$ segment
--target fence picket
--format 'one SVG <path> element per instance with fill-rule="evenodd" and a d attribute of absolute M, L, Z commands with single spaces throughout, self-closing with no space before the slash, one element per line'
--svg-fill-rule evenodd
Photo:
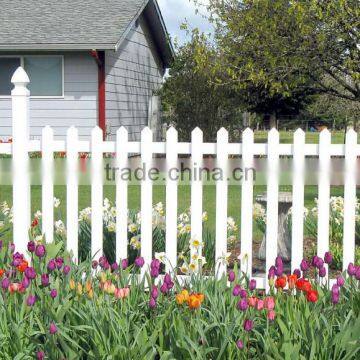
<path fill-rule="evenodd" d="M 170 174 L 171 169 L 177 168 L 178 153 L 177 152 L 178 134 L 175 128 L 172 127 L 168 129 L 166 136 L 166 155 L 167 171 L 166 194 L 166 259 L 167 257 L 166 268 L 166 272 L 172 271 L 177 265 L 177 217 L 178 195 L 178 182 L 176 179 L 172 178 L 173 174 Z"/>
<path fill-rule="evenodd" d="M 320 133 L 319 140 L 319 168 L 318 191 L 318 240 L 317 253 L 319 257 L 324 257 L 325 252 L 329 250 L 329 213 L 330 191 L 330 154 L 331 134 L 326 128 Z"/>
<path fill-rule="evenodd" d="M 227 179 L 228 175 L 228 133 L 226 129 L 222 128 L 217 132 L 217 168 L 221 170 L 222 176 L 221 180 L 216 181 L 216 232 L 215 255 L 215 260 L 217 263 L 215 273 L 220 279 L 226 272 L 226 263 L 225 259 L 227 251 L 227 217 L 228 195 L 228 183 Z"/>
<path fill-rule="evenodd" d="M 267 276 L 269 270 L 272 265 L 274 265 L 277 254 L 278 230 L 278 205 L 279 183 L 279 155 L 278 151 L 279 145 L 279 132 L 273 127 L 268 134 L 268 167 L 267 197 L 266 226 L 266 271 L 265 276 Z M 269 286 L 267 282 L 267 287 Z"/>
<path fill-rule="evenodd" d="M 202 178 L 199 170 L 202 167 L 203 159 L 202 147 L 203 143 L 203 132 L 197 127 L 192 131 L 191 138 L 191 210 L 191 240 L 197 240 L 202 244 L 203 238 L 202 220 L 203 210 L 203 195 Z M 191 247 L 191 255 L 192 259 L 195 253 L 202 254 L 202 246 L 199 246 L 198 249 Z"/>
<path fill-rule="evenodd" d="M 74 261 L 78 261 L 78 130 L 72 126 L 67 131 L 66 147 L 67 163 L 66 185 L 67 193 L 66 197 L 67 225 L 67 250 L 73 254 Z"/>
<path fill-rule="evenodd" d="M 241 252 L 240 250 L 241 258 L 241 268 L 242 272 L 246 273 L 248 277 L 252 277 L 252 250 L 253 228 L 253 183 L 254 179 L 253 175 L 253 171 L 246 171 L 253 168 L 253 155 L 254 133 L 249 127 L 243 131 L 242 156 L 242 166 L 246 173 L 243 172 L 242 186 L 241 191 Z"/>
<path fill-rule="evenodd" d="M 30 190 L 29 167 L 28 147 L 29 139 L 30 95 L 30 91 L 26 88 L 29 83 L 29 79 L 23 68 L 19 67 L 15 72 L 11 80 L 12 84 L 15 86 L 11 93 L 12 97 L 12 171 L 13 195 L 13 235 L 16 251 L 21 253 L 26 254 L 28 238 L 28 232 L 30 225 Z"/>
<path fill-rule="evenodd" d="M 141 181 L 141 254 L 145 261 L 145 265 L 150 265 L 152 258 L 152 208 L 153 192 L 152 183 L 147 173 L 146 173 Z M 153 135 L 151 129 L 145 126 L 141 133 L 141 161 L 147 172 L 151 169 L 153 152 L 152 147 L 152 139 Z M 143 267 L 143 274 L 147 268 Z"/>
<path fill-rule="evenodd" d="M 355 238 L 356 194 L 356 172 L 357 158 L 356 154 L 357 138 L 357 134 L 353 129 L 349 129 L 346 134 L 345 153 L 345 167 L 344 200 L 344 219 L 343 242 L 343 270 L 345 270 L 350 262 L 354 263 L 355 259 Z"/>
<path fill-rule="evenodd" d="M 126 180 L 121 177 L 121 170 L 126 168 L 128 160 L 128 132 L 125 127 L 122 127 L 117 130 L 116 151 L 116 169 L 117 167 L 116 176 L 116 260 L 126 259 L 128 255 L 127 253 L 128 241 L 128 185 Z"/>
<path fill-rule="evenodd" d="M 53 242 L 54 234 L 54 199 L 53 166 L 54 162 L 53 143 L 53 131 L 51 127 L 47 126 L 42 129 L 42 145 L 41 143 L 42 151 L 42 231 L 45 235 L 46 241 L 50 243 Z"/>
<path fill-rule="evenodd" d="M 304 185 L 305 157 L 304 153 L 305 143 L 305 132 L 301 129 L 297 129 L 294 134 L 293 175 L 293 183 L 292 196 L 293 200 L 292 209 L 292 238 L 291 261 L 291 270 L 293 271 L 298 268 L 303 257 L 303 245 L 304 223 Z"/>
<path fill-rule="evenodd" d="M 91 206 L 92 210 L 91 215 L 91 252 L 92 258 L 102 256 L 103 246 L 103 172 L 103 154 L 102 150 L 103 134 L 102 130 L 98 127 L 96 127 L 92 130 L 91 137 Z"/>

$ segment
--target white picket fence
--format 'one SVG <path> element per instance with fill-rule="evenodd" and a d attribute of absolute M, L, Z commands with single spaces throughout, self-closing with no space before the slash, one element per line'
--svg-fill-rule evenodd
<path fill-rule="evenodd" d="M 41 140 L 29 140 L 29 91 L 27 87 L 29 80 L 24 70 L 19 67 L 11 80 L 15 86 L 12 92 L 12 115 L 13 137 L 12 144 L 0 144 L 0 153 L 13 155 L 13 215 L 14 241 L 18 252 L 26 251 L 30 221 L 30 192 L 28 166 L 28 152 L 42 152 L 42 201 L 43 231 L 48 242 L 53 242 L 54 218 L 53 200 L 54 196 L 54 152 L 66 152 L 67 172 L 67 248 L 78 255 L 78 156 L 80 152 L 91 153 L 91 205 L 92 209 L 91 244 L 92 255 L 100 256 L 103 245 L 103 153 L 116 153 L 116 167 L 125 168 L 129 153 L 140 153 L 142 162 L 149 168 L 154 154 L 165 154 L 168 168 L 176 168 L 178 155 L 190 155 L 193 169 L 201 163 L 204 155 L 217 155 L 217 165 L 226 173 L 229 155 L 242 155 L 244 168 L 252 168 L 255 155 L 267 156 L 268 170 L 267 186 L 266 271 L 274 264 L 277 253 L 278 222 L 279 156 L 285 155 L 293 158 L 292 255 L 292 269 L 298 267 L 303 255 L 304 164 L 306 156 L 318 156 L 320 167 L 318 206 L 318 254 L 322 257 L 329 247 L 330 156 L 345 157 L 346 171 L 344 190 L 344 241 L 343 262 L 344 266 L 354 261 L 355 243 L 356 169 L 357 158 L 360 154 L 360 147 L 357 143 L 357 134 L 352 129 L 347 132 L 345 145 L 331 144 L 331 133 L 327 130 L 321 131 L 319 144 L 305 144 L 305 133 L 300 129 L 294 132 L 294 144 L 279 144 L 279 132 L 274 129 L 268 132 L 268 144 L 254 143 L 254 133 L 248 128 L 243 133 L 243 143 L 229 143 L 227 130 L 219 129 L 216 143 L 204 143 L 202 132 L 198 127 L 192 132 L 191 143 L 179 143 L 176 129 L 170 128 L 167 133 L 166 142 L 153 142 L 151 129 L 146 128 L 141 132 L 141 142 L 129 142 L 126 128 L 119 128 L 116 141 L 103 141 L 101 129 L 97 127 L 92 130 L 91 141 L 81 141 L 78 137 L 78 131 L 75 127 L 68 128 L 66 140 L 55 140 L 53 130 L 48 126 L 43 129 Z M 253 201 L 253 179 L 251 174 L 243 178 L 241 190 L 241 269 L 250 276 L 252 271 Z M 116 259 L 127 258 L 128 230 L 128 184 L 119 175 L 116 179 Z M 166 255 L 172 267 L 177 265 L 177 181 L 169 178 L 166 184 Z M 152 260 L 152 182 L 148 178 L 141 181 L 141 253 L 148 265 Z M 228 188 L 227 179 L 216 183 L 216 260 L 227 253 L 227 228 Z M 202 239 L 203 187 L 201 179 L 193 179 L 191 185 L 191 238 Z M 267 279 L 258 277 L 257 287 L 266 288 Z M 219 264 L 219 276 L 226 271 L 226 265 Z"/>

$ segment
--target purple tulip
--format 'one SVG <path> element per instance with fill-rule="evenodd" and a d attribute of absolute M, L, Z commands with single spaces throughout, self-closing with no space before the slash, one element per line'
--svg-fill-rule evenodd
<path fill-rule="evenodd" d="M 293 272 L 293 274 L 297 276 L 297 278 L 301 278 L 301 273 L 300 269 L 295 269 Z"/>
<path fill-rule="evenodd" d="M 248 332 L 250 332 L 253 328 L 253 321 L 248 319 L 247 318 L 244 322 L 244 330 Z"/>
<path fill-rule="evenodd" d="M 268 279 L 274 278 L 275 276 L 275 266 L 272 266 L 269 268 Z"/>
<path fill-rule="evenodd" d="M 71 270 L 70 266 L 66 265 L 65 267 L 64 265 L 63 272 L 66 276 L 70 271 Z"/>
<path fill-rule="evenodd" d="M 156 308 L 156 301 L 155 299 L 151 297 L 149 303 L 149 308 L 152 309 Z"/>
<path fill-rule="evenodd" d="M 23 260 L 23 256 L 19 253 L 18 252 L 14 254 L 13 253 L 13 257 L 12 266 L 16 267 L 20 265 L 21 264 Z"/>
<path fill-rule="evenodd" d="M 158 288 L 157 286 L 153 286 L 151 292 L 151 298 L 155 299 L 155 301 L 158 297 L 159 293 Z"/>
<path fill-rule="evenodd" d="M 4 278 L 1 283 L 1 285 L 4 290 L 8 289 L 8 288 L 10 285 L 10 280 L 8 278 Z"/>
<path fill-rule="evenodd" d="M 30 253 L 33 253 L 35 251 L 36 245 L 34 241 L 29 241 L 27 245 L 27 248 Z"/>
<path fill-rule="evenodd" d="M 337 304 L 338 303 L 340 298 L 340 294 L 336 293 L 333 293 L 332 291 L 331 296 L 331 300 L 333 304 Z"/>
<path fill-rule="evenodd" d="M 57 333 L 57 328 L 54 322 L 53 321 L 50 325 L 49 330 L 50 334 L 53 335 Z"/>
<path fill-rule="evenodd" d="M 159 276 L 159 269 L 153 268 L 151 268 L 150 272 L 150 276 L 155 279 L 156 278 Z"/>
<path fill-rule="evenodd" d="M 144 266 L 145 262 L 144 258 L 142 257 L 138 257 L 134 260 L 136 261 L 134 262 L 136 267 L 141 268 Z"/>
<path fill-rule="evenodd" d="M 45 358 L 45 353 L 42 351 L 38 351 L 36 354 L 37 360 L 44 360 Z"/>
<path fill-rule="evenodd" d="M 241 290 L 242 290 L 241 286 L 237 284 L 237 285 L 234 286 L 232 294 L 234 295 L 232 296 L 236 296 L 235 297 L 240 295 Z"/>
<path fill-rule="evenodd" d="M 168 287 L 166 283 L 163 283 L 160 288 L 161 293 L 166 294 L 168 291 Z"/>
<path fill-rule="evenodd" d="M 242 349 L 244 348 L 244 345 L 242 340 L 238 340 L 236 343 L 237 348 L 241 350 Z"/>
<path fill-rule="evenodd" d="M 252 291 L 256 289 L 257 284 L 255 279 L 251 279 L 253 280 L 250 280 L 249 285 L 249 290 Z"/>
<path fill-rule="evenodd" d="M 337 304 L 339 302 L 340 294 L 340 289 L 338 285 L 336 284 L 334 284 L 331 291 L 331 299 L 333 304 Z"/>
<path fill-rule="evenodd" d="M 237 307 L 239 310 L 243 311 L 247 310 L 248 306 L 247 300 L 244 298 L 242 299 L 238 302 Z"/>
<path fill-rule="evenodd" d="M 281 256 L 277 256 L 275 260 L 275 266 L 278 268 L 279 267 L 283 268 L 283 262 Z"/>
<path fill-rule="evenodd" d="M 50 292 L 50 294 L 51 298 L 55 299 L 57 297 L 57 293 L 58 294 L 56 289 L 52 289 Z"/>
<path fill-rule="evenodd" d="M 241 298 L 247 298 L 247 294 L 248 295 L 246 290 L 245 289 L 241 289 L 240 292 L 240 294 L 239 294 Z"/>
<path fill-rule="evenodd" d="M 276 276 L 281 277 L 283 274 L 284 270 L 282 265 L 277 267 L 276 266 L 275 272 Z"/>
<path fill-rule="evenodd" d="M 320 258 L 318 258 L 316 265 L 316 267 L 320 270 L 324 265 L 324 260 Z"/>
<path fill-rule="evenodd" d="M 309 270 L 309 265 L 308 263 L 304 258 L 301 262 L 300 267 L 301 271 L 305 272 Z"/>
<path fill-rule="evenodd" d="M 121 264 L 122 270 L 125 270 L 128 266 L 128 259 L 122 259 Z"/>
<path fill-rule="evenodd" d="M 40 258 L 44 257 L 46 253 L 46 249 L 45 246 L 40 244 L 41 245 L 37 245 L 35 251 L 35 255 Z"/>
<path fill-rule="evenodd" d="M 62 267 L 64 263 L 64 259 L 62 257 L 58 257 L 57 259 L 56 257 L 56 261 L 55 259 L 57 268 L 59 271 Z"/>
<path fill-rule="evenodd" d="M 336 284 L 335 283 L 332 287 L 332 290 L 330 290 L 334 293 L 338 293 L 339 295 L 340 291 L 340 287 Z"/>
<path fill-rule="evenodd" d="M 4 241 L 0 240 L 0 251 L 3 247 L 3 242 Z"/>
<path fill-rule="evenodd" d="M 150 267 L 151 269 L 155 269 L 159 270 L 161 265 L 160 261 L 157 259 L 153 259 L 151 262 Z"/>
<path fill-rule="evenodd" d="M 355 267 L 353 263 L 349 263 L 348 268 L 347 270 L 349 275 L 352 276 L 354 276 L 356 273 L 356 265 Z"/>
<path fill-rule="evenodd" d="M 315 256 L 313 256 L 311 263 L 312 266 L 315 267 L 316 267 L 318 262 L 319 258 L 316 254 Z"/>
<path fill-rule="evenodd" d="M 36 299 L 35 295 L 29 295 L 26 301 L 26 304 L 30 307 L 32 307 L 35 303 Z"/>
<path fill-rule="evenodd" d="M 324 259 L 325 263 L 330 264 L 333 260 L 333 258 L 331 252 L 326 252 L 324 256 Z"/>
<path fill-rule="evenodd" d="M 41 275 L 41 282 L 42 286 L 47 287 L 49 284 L 50 283 L 49 276 L 49 275 L 45 273 Z"/>
<path fill-rule="evenodd" d="M 338 276 L 337 279 L 337 284 L 340 288 L 341 287 L 345 284 L 345 280 L 342 276 Z"/>
<path fill-rule="evenodd" d="M 164 277 L 164 283 L 166 283 L 168 285 L 172 283 L 172 281 L 171 277 L 167 272 Z"/>
<path fill-rule="evenodd" d="M 56 268 L 56 263 L 55 259 L 51 259 L 48 263 L 47 268 L 49 272 L 50 270 L 50 272 L 55 270 Z"/>
<path fill-rule="evenodd" d="M 358 266 L 355 273 L 355 276 L 357 280 L 360 280 L 360 266 Z"/>
<path fill-rule="evenodd" d="M 232 271 L 229 271 L 228 277 L 228 281 L 230 282 L 234 282 L 234 281 L 236 277 L 235 272 L 231 270 Z"/>
<path fill-rule="evenodd" d="M 112 271 L 114 271 L 118 270 L 119 266 L 118 266 L 117 262 L 114 262 L 111 266 Z"/>
<path fill-rule="evenodd" d="M 25 270 L 25 275 L 28 279 L 32 280 L 36 278 L 36 273 L 34 268 L 32 267 L 27 267 Z"/>
<path fill-rule="evenodd" d="M 30 281 L 25 275 L 21 282 L 22 287 L 25 289 L 27 289 L 28 288 L 30 284 Z"/>
<path fill-rule="evenodd" d="M 15 244 L 13 243 L 12 242 L 9 246 L 11 254 L 12 253 L 15 251 Z"/>
<path fill-rule="evenodd" d="M 319 276 L 321 277 L 325 277 L 326 275 L 326 268 L 323 266 L 319 268 Z"/>
<path fill-rule="evenodd" d="M 99 263 L 95 260 L 93 260 L 92 263 L 92 269 L 96 269 L 98 267 Z"/>

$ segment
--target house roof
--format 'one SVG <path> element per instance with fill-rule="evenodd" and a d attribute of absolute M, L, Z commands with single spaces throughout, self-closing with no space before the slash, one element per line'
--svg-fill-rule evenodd
<path fill-rule="evenodd" d="M 147 19 L 164 62 L 165 66 L 169 65 L 173 57 L 173 49 L 156 0 L 52 0 L 0 0 L 0 50 L 88 50 L 95 49 L 100 50 L 117 49 L 134 23 L 142 13 Z"/>

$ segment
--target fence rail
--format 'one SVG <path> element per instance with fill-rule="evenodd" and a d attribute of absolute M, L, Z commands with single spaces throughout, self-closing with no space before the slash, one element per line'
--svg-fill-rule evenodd
<path fill-rule="evenodd" d="M 179 155 L 190 155 L 192 170 L 201 163 L 204 155 L 216 155 L 218 167 L 226 173 L 229 156 L 234 155 L 242 156 L 244 167 L 251 169 L 255 156 L 266 156 L 268 165 L 267 192 L 266 271 L 274 264 L 277 253 L 278 223 L 278 198 L 279 184 L 278 169 L 280 156 L 293 156 L 292 263 L 292 270 L 299 264 L 303 256 L 304 163 L 307 156 L 319 156 L 320 172 L 319 179 L 318 254 L 322 256 L 329 248 L 330 157 L 335 156 L 345 157 L 346 172 L 344 188 L 344 198 L 343 265 L 354 262 L 355 244 L 356 165 L 360 150 L 356 132 L 348 130 L 345 145 L 331 144 L 331 133 L 327 130 L 321 131 L 319 144 L 305 144 L 305 133 L 300 129 L 294 132 L 294 144 L 280 144 L 278 131 L 273 129 L 268 133 L 268 144 L 254 143 L 254 134 L 249 128 L 243 132 L 242 143 L 229 143 L 227 130 L 219 129 L 216 143 L 204 143 L 202 131 L 198 128 L 193 131 L 190 144 L 178 142 L 177 131 L 171 128 L 167 131 L 166 142 L 153 142 L 151 129 L 143 128 L 140 142 L 129 142 L 127 130 L 122 127 L 117 132 L 116 141 L 103 141 L 100 127 L 93 128 L 90 141 L 79 140 L 77 128 L 68 128 L 66 140 L 55 140 L 53 130 L 48 126 L 43 129 L 41 140 L 29 140 L 29 121 L 30 117 L 28 84 L 29 80 L 24 70 L 20 67 L 11 79 L 15 86 L 12 92 L 12 115 L 13 137 L 12 144 L 0 144 L 0 153 L 13 155 L 13 214 L 14 240 L 17 250 L 25 252 L 30 222 L 30 191 L 28 165 L 28 152 L 42 152 L 42 227 L 47 241 L 53 241 L 54 211 L 53 207 L 54 169 L 54 152 L 66 152 L 67 172 L 67 247 L 78 258 L 78 186 L 77 163 L 79 153 L 91 153 L 91 203 L 92 209 L 91 254 L 102 254 L 103 242 L 102 212 L 103 208 L 103 153 L 115 153 L 117 167 L 124 168 L 130 153 L 140 153 L 143 164 L 149 164 L 154 154 L 165 154 L 168 168 L 175 168 Z M 252 271 L 252 236 L 253 177 L 249 176 L 242 179 L 241 225 L 241 269 L 250 276 Z M 177 255 L 177 181 L 167 178 L 166 189 L 166 254 L 172 267 L 176 267 Z M 128 187 L 126 181 L 117 175 L 116 180 L 116 259 L 127 258 L 127 219 Z M 149 178 L 141 181 L 141 253 L 148 265 L 152 260 L 152 183 Z M 224 178 L 216 183 L 216 259 L 227 253 L 227 197 L 228 185 Z M 191 181 L 191 237 L 202 240 L 202 216 L 203 186 L 200 178 Z M 218 275 L 226 273 L 226 265 L 218 263 Z M 258 287 L 266 287 L 266 279 L 258 278 Z"/>

